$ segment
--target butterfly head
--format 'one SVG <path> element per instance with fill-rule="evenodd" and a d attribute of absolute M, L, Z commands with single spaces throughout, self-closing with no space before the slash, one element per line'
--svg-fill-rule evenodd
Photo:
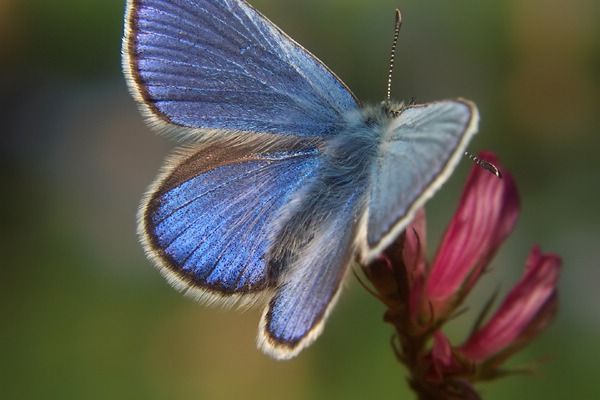
<path fill-rule="evenodd" d="M 393 119 L 399 116 L 402 111 L 406 108 L 406 104 L 403 102 L 397 102 L 390 100 L 385 100 L 380 103 L 382 113 L 388 117 L 389 119 Z"/>

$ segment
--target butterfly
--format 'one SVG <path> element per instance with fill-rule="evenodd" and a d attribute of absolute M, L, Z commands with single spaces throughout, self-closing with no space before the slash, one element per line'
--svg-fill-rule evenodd
<path fill-rule="evenodd" d="M 479 124 L 476 106 L 463 98 L 416 105 L 386 101 L 376 105 L 363 105 L 333 72 L 246 2 L 241 0 L 128 0 L 123 45 L 123 68 L 130 90 L 151 127 L 186 142 L 168 159 L 143 200 L 139 213 L 138 232 L 148 257 L 173 286 L 202 302 L 245 306 L 262 300 L 266 305 L 259 324 L 258 347 L 276 359 L 291 359 L 317 338 L 340 293 L 343 281 L 353 262 L 368 264 L 398 237 L 416 213 L 452 173 Z"/>

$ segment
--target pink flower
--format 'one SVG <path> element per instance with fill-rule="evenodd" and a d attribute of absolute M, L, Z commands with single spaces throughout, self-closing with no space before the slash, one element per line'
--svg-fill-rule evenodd
<path fill-rule="evenodd" d="M 557 286 L 561 260 L 556 254 L 542 254 L 538 247 L 534 247 L 528 259 L 524 275 L 507 296 L 498 310 L 483 327 L 475 330 L 462 346 L 454 348 L 441 330 L 435 331 L 433 346 L 426 358 L 429 362 L 427 380 L 431 383 L 444 382 L 459 377 L 467 377 L 472 381 L 488 379 L 498 376 L 506 372 L 498 369 L 501 363 L 537 336 L 550 323 L 556 312 L 558 303 Z"/>
<path fill-rule="evenodd" d="M 479 157 L 494 164 L 502 171 L 503 179 L 498 179 L 482 168 L 474 167 L 469 177 L 457 210 L 447 229 L 427 277 L 424 290 L 425 299 L 438 317 L 446 315 L 449 309 L 469 292 L 483 272 L 499 247 L 512 230 L 516 222 L 519 210 L 519 200 L 517 190 L 512 176 L 501 167 L 497 158 L 492 153 L 482 153 Z"/>
<path fill-rule="evenodd" d="M 556 254 L 542 254 L 537 246 L 533 249 L 528 259 L 523 277 L 509 293 L 495 314 L 481 327 L 477 326 L 461 346 L 453 346 L 442 330 L 444 324 L 456 311 L 486 269 L 489 262 L 515 225 L 519 212 L 519 198 L 514 180 L 492 153 L 481 153 L 480 158 L 493 164 L 502 172 L 501 180 L 478 166 L 473 167 L 456 212 L 453 216 L 432 264 L 428 263 L 426 257 L 426 240 L 425 213 L 421 210 L 403 234 L 385 251 L 379 259 L 363 268 L 374 289 L 373 293 L 388 307 L 384 319 L 395 326 L 396 333 L 393 343 L 398 360 L 409 368 L 411 386 L 422 398 L 439 399 L 479 399 L 472 383 L 505 375 L 506 371 L 498 369 L 501 363 L 540 333 L 552 319 L 557 309 L 557 284 L 561 260 Z"/>
<path fill-rule="evenodd" d="M 528 259 L 523 277 L 517 285 L 511 290 L 498 310 L 483 327 L 474 332 L 464 345 L 460 347 L 460 352 L 466 357 L 477 362 L 493 359 L 495 363 L 501 362 L 509 355 L 527 343 L 547 326 L 552 319 L 557 309 L 558 302 L 557 293 L 557 286 L 561 262 L 560 257 L 554 254 L 542 254 L 539 248 L 535 246 Z"/>

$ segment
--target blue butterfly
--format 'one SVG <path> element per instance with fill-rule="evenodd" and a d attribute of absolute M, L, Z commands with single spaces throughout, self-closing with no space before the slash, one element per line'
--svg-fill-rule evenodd
<path fill-rule="evenodd" d="M 459 99 L 416 105 L 387 101 L 375 106 L 363 106 L 344 83 L 321 62 L 243 0 L 128 0 L 122 62 L 130 89 L 151 126 L 187 141 L 167 162 L 144 199 L 139 214 L 139 234 L 148 256 L 172 285 L 196 299 L 211 303 L 247 305 L 261 300 L 267 303 L 259 326 L 258 347 L 276 359 L 290 359 L 316 339 L 339 296 L 344 279 L 352 262 L 369 263 L 396 239 L 415 214 L 451 174 L 478 126 L 477 108 L 471 102 Z"/>

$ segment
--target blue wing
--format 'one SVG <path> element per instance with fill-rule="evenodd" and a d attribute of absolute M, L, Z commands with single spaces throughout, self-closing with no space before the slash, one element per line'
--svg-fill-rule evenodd
<path fill-rule="evenodd" d="M 342 282 L 355 253 L 355 239 L 365 207 L 364 200 L 366 177 L 357 172 L 352 174 L 354 179 L 345 181 L 338 175 L 328 175 L 332 171 L 324 164 L 321 169 L 328 169 L 303 197 L 304 201 L 291 218 L 286 221 L 286 229 L 280 235 L 270 254 L 273 267 L 284 270 L 280 275 L 278 289 L 263 314 L 259 331 L 259 347 L 266 353 L 278 359 L 288 359 L 293 357 L 316 339 L 321 332 L 325 321 L 336 302 L 342 286 Z M 365 169 L 358 166 L 354 172 Z"/>
<path fill-rule="evenodd" d="M 276 234 L 279 210 L 287 204 L 293 194 L 310 180 L 318 166 L 317 149 L 284 140 L 265 149 L 256 144 L 233 144 L 226 146 L 205 146 L 198 150 L 190 150 L 170 162 L 142 207 L 140 218 L 140 234 L 148 252 L 160 269 L 174 285 L 202 299 L 213 300 L 233 297 L 233 301 L 238 300 L 234 295 L 257 293 L 271 286 L 276 278 L 269 272 L 267 255 Z"/>
<path fill-rule="evenodd" d="M 151 121 L 162 127 L 174 125 L 205 130 L 230 131 L 261 132 L 307 136 L 320 136 L 336 132 L 342 122 L 341 115 L 346 111 L 357 107 L 357 102 L 347 87 L 324 65 L 244 1 L 236 0 L 129 0 L 124 43 L 124 66 L 132 92 Z"/>
<path fill-rule="evenodd" d="M 477 131 L 478 115 L 475 105 L 465 100 L 438 102 L 407 107 L 392 123 L 383 136 L 377 160 L 372 171 L 367 230 L 367 250 L 363 252 L 363 256 L 367 261 L 376 256 L 390 244 L 412 218 L 417 209 L 421 207 L 447 179 L 462 156 L 468 142 Z"/>
<path fill-rule="evenodd" d="M 357 212 L 356 203 L 352 198 L 340 209 L 334 218 L 323 222 L 315 236 L 302 250 L 295 261 L 288 267 L 289 271 L 282 279 L 282 284 L 270 302 L 264 313 L 259 330 L 259 345 L 263 351 L 278 359 L 288 359 L 293 357 L 317 338 L 329 313 L 335 304 L 348 268 L 354 254 L 353 242 L 356 231 L 356 218 Z"/>

